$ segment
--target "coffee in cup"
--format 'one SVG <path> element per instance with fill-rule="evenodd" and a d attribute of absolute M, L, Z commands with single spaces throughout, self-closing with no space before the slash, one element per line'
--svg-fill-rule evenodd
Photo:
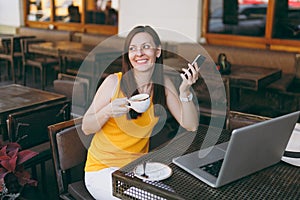
<path fill-rule="evenodd" d="M 146 111 L 150 105 L 150 95 L 145 93 L 141 94 L 138 94 L 131 97 L 128 100 L 129 105 L 127 105 L 127 107 L 132 109 L 139 113 L 142 113 Z"/>

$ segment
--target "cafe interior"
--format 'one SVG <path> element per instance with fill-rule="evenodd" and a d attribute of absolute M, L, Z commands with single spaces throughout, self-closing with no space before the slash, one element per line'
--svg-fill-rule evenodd
<path fill-rule="evenodd" d="M 137 25 L 151 25 L 159 34 L 162 42 L 164 73 L 176 83 L 180 81 L 181 68 L 192 62 L 199 53 L 206 58 L 201 66 L 199 79 L 193 86 L 194 102 L 199 112 L 199 127 L 196 133 L 190 133 L 182 128 L 170 114 L 167 109 L 165 119 L 160 126 L 160 130 L 149 138 L 149 153 L 130 163 L 112 174 L 112 193 L 116 198 L 127 199 L 300 199 L 300 177 L 299 164 L 282 161 L 281 157 L 276 163 L 219 188 L 212 188 L 172 162 L 174 157 L 205 147 L 205 141 L 211 140 L 211 145 L 229 140 L 233 130 L 271 120 L 300 110 L 300 0 L 167 0 L 163 1 L 157 0 L 23 0 L 19 1 L 0 0 L 0 120 L 1 154 L 13 141 L 20 145 L 20 152 L 26 150 L 37 153 L 24 161 L 13 170 L 5 164 L 1 157 L 0 172 L 5 187 L 9 188 L 9 183 L 4 181 L 3 175 L 9 169 L 13 175 L 21 167 L 32 176 L 23 183 L 11 188 L 11 193 L 1 187 L 0 196 L 7 198 L 13 193 L 18 193 L 20 199 L 93 199 L 84 185 L 84 166 L 88 147 L 93 136 L 85 136 L 81 129 L 82 118 L 92 101 L 97 89 L 105 78 L 110 74 L 121 71 L 123 46 L 127 32 Z M 136 166 L 147 161 L 165 164 L 171 171 L 169 175 L 158 180 L 145 180 L 135 175 Z M 298 153 L 294 152 L 299 160 L 300 145 L 300 132 L 293 128 L 293 134 Z M 286 147 L 292 137 L 288 137 L 284 147 L 279 154 L 290 152 Z M 217 133 L 212 136 L 206 133 Z"/>

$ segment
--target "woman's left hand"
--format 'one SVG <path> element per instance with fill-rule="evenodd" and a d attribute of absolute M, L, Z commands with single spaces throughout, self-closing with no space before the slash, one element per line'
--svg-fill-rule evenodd
<path fill-rule="evenodd" d="M 199 70 L 199 68 L 196 62 L 194 65 L 191 65 L 189 62 L 188 67 L 188 69 L 184 68 L 181 70 L 185 73 L 181 73 L 180 76 L 181 76 L 183 81 L 182 82 L 179 88 L 180 95 L 181 94 L 186 94 L 183 96 L 187 96 L 190 92 L 190 87 L 198 80 L 199 76 L 198 72 Z"/>

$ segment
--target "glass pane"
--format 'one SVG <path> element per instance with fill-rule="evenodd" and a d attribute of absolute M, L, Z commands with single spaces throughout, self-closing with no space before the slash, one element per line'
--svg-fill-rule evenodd
<path fill-rule="evenodd" d="M 50 0 L 27 0 L 27 10 L 26 8 L 27 14 L 27 20 L 30 21 L 50 21 Z"/>
<path fill-rule="evenodd" d="M 82 7 L 81 0 L 56 0 L 54 1 L 55 9 L 55 15 L 54 19 L 55 21 L 70 22 L 80 22 L 81 20 Z"/>
<path fill-rule="evenodd" d="M 119 7 L 118 0 L 87 0 L 86 3 L 86 13 L 85 17 L 86 19 L 86 23 L 95 24 L 103 24 L 117 26 L 118 24 L 118 13 Z"/>
<path fill-rule="evenodd" d="M 210 7 L 208 19 L 208 33 L 230 34 L 235 35 L 254 36 L 263 37 L 265 34 L 266 14 L 267 10 L 268 0 L 210 0 Z"/>
<path fill-rule="evenodd" d="M 300 0 L 276 0 L 275 9 L 274 23 L 273 30 L 273 38 L 290 39 L 300 39 Z"/>

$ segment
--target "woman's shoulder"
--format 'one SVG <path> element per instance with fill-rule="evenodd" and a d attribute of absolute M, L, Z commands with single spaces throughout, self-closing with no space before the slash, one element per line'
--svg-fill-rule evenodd
<path fill-rule="evenodd" d="M 111 94 L 112 91 L 115 91 L 116 87 L 117 88 L 119 80 L 118 82 L 118 74 L 111 74 L 107 76 L 104 80 L 100 86 L 97 91 L 97 94 L 99 94 L 99 96 L 103 97 L 103 94 Z"/>
<path fill-rule="evenodd" d="M 111 88 L 110 89 L 115 87 L 118 83 L 119 77 L 118 79 L 118 74 L 113 73 L 115 74 L 110 74 L 104 79 L 99 88 L 99 90 L 103 90 L 107 89 Z"/>
<path fill-rule="evenodd" d="M 103 83 L 107 82 L 110 83 L 115 83 L 119 81 L 117 80 L 120 80 L 122 76 L 122 73 L 112 73 L 114 74 L 109 74 L 105 79 Z"/>

